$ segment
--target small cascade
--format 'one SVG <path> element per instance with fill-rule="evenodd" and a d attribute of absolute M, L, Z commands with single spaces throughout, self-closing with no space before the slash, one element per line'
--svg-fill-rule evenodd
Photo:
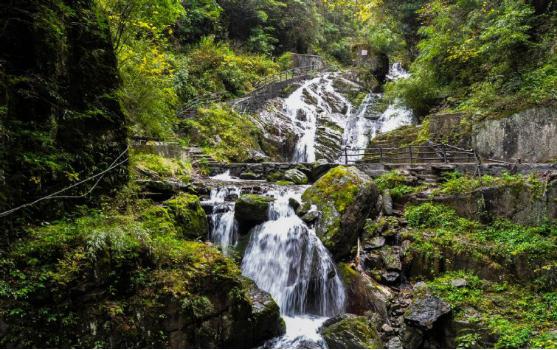
<path fill-rule="evenodd" d="M 370 93 L 365 98 L 361 105 L 348 121 L 344 133 L 342 146 L 347 149 L 350 154 L 349 161 L 357 161 L 363 157 L 363 151 L 367 146 L 369 142 L 379 134 L 394 130 L 406 125 L 411 125 L 414 121 L 414 117 L 412 111 L 405 107 L 398 101 L 390 105 L 383 113 L 379 113 L 375 108 L 378 101 L 382 98 L 382 94 Z M 387 78 L 391 80 L 406 79 L 411 75 L 403 69 L 401 63 L 395 63 L 390 68 Z M 340 161 L 344 161 L 342 155 Z"/>
<path fill-rule="evenodd" d="M 292 162 L 312 162 L 316 160 L 316 139 L 318 127 L 318 119 L 322 117 L 329 119 L 331 123 L 336 124 L 343 128 L 346 122 L 346 116 L 352 114 L 352 105 L 346 98 L 336 91 L 333 85 L 336 74 L 328 73 L 324 75 L 306 82 L 292 93 L 284 102 L 285 113 L 290 117 L 293 123 L 297 127 L 300 138 L 297 143 L 292 158 Z"/>
<path fill-rule="evenodd" d="M 235 211 L 235 204 L 234 200 L 239 196 L 241 192 L 240 188 L 234 187 L 222 187 L 211 190 L 210 198 L 206 203 L 212 206 L 212 212 L 210 215 L 211 228 L 210 233 L 209 240 L 220 247 L 226 256 L 229 252 L 230 248 L 234 246 L 237 242 L 238 229 L 238 225 L 234 217 Z"/>
<path fill-rule="evenodd" d="M 258 287 L 270 293 L 279 306 L 287 324 L 287 332 L 285 336 L 272 341 L 269 346 L 278 348 L 287 347 L 295 347 L 307 342 L 323 347 L 322 341 L 316 330 L 325 319 L 343 312 L 345 303 L 345 291 L 337 272 L 333 261 L 328 252 L 316 235 L 295 213 L 289 204 L 289 198 L 300 198 L 302 187 L 294 190 L 279 190 L 270 192 L 276 199 L 270 209 L 270 220 L 252 230 L 251 239 L 242 263 L 242 271 L 244 275 L 254 280 Z"/>

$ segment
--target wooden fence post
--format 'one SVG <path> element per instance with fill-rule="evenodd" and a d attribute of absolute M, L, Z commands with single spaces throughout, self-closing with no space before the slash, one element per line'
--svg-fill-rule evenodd
<path fill-rule="evenodd" d="M 447 155 L 446 150 L 445 144 L 441 144 L 442 148 L 443 157 L 444 163 L 448 163 Z"/>
<path fill-rule="evenodd" d="M 347 147 L 344 148 L 345 158 L 345 165 L 348 165 L 348 156 Z"/>
<path fill-rule="evenodd" d="M 384 161 L 383 158 L 383 151 L 382 146 L 379 147 L 380 153 L 380 162 L 382 165 Z"/>
<path fill-rule="evenodd" d="M 408 146 L 409 153 L 410 159 L 410 163 L 412 167 L 413 165 L 413 159 L 412 146 Z"/>

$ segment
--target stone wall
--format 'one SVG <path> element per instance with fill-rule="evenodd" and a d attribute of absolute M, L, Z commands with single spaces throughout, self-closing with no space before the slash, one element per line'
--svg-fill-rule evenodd
<path fill-rule="evenodd" d="M 557 160 L 557 106 L 546 106 L 533 108 L 513 115 L 507 118 L 496 120 L 486 120 L 474 129 L 472 137 L 472 147 L 484 158 L 512 161 L 519 159 L 524 162 L 545 162 Z"/>

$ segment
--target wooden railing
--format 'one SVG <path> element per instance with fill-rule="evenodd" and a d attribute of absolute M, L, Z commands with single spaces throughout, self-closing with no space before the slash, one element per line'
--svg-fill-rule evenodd
<path fill-rule="evenodd" d="M 466 149 L 446 144 L 436 144 L 432 143 L 424 145 L 413 145 L 402 147 L 371 147 L 364 149 L 358 149 L 344 148 L 343 153 L 341 158 L 345 164 L 360 162 L 390 164 L 406 164 L 429 163 L 481 163 L 480 157 L 473 149 Z"/>

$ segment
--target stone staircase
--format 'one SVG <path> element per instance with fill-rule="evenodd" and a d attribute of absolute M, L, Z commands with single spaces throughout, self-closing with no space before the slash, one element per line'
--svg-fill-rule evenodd
<path fill-rule="evenodd" d="M 203 165 L 207 165 L 211 166 L 220 164 L 219 162 L 214 159 L 214 158 L 207 154 L 199 147 L 188 147 L 187 150 L 188 155 L 192 163 L 192 164 L 196 165 L 200 164 Z"/>

